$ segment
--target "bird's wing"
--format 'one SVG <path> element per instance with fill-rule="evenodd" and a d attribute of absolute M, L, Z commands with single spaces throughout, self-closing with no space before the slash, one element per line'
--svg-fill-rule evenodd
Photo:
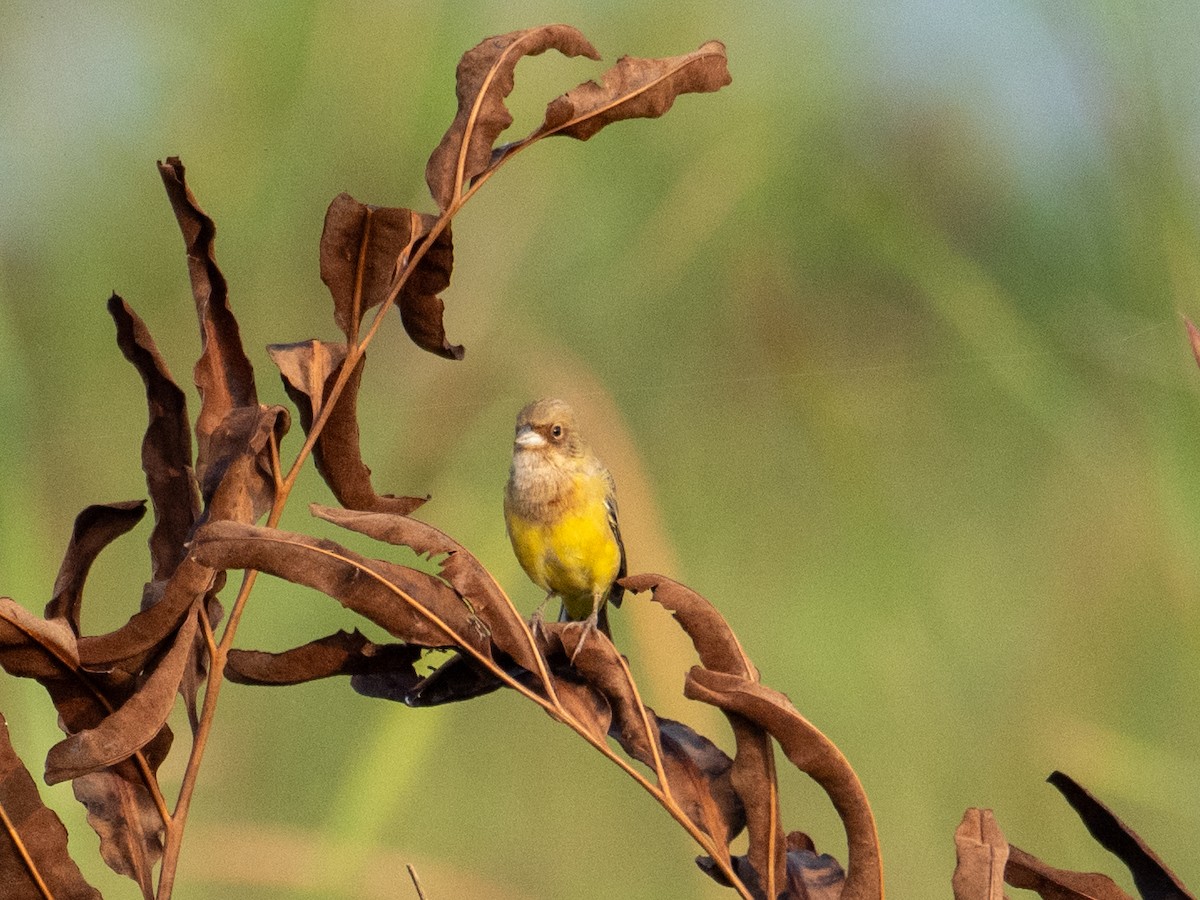
<path fill-rule="evenodd" d="M 607 484 L 605 503 L 608 524 L 620 550 L 620 563 L 617 578 L 624 578 L 627 573 L 627 566 L 626 553 L 619 526 L 615 482 L 611 474 L 606 471 L 605 476 Z M 620 606 L 623 598 L 624 589 L 621 585 L 614 583 L 611 588 L 607 599 L 616 606 Z"/>

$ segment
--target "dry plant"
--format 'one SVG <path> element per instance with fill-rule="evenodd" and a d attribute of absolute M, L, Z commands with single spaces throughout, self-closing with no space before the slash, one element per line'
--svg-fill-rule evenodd
<path fill-rule="evenodd" d="M 261 404 L 214 252 L 214 224 L 193 198 L 178 158 L 158 165 L 185 242 L 202 348 L 194 373 L 201 400 L 193 447 L 187 405 L 142 319 L 116 294 L 108 301 L 120 348 L 144 380 L 149 416 L 141 453 L 155 523 L 149 541 L 152 576 L 127 624 L 105 635 L 82 635 L 79 613 L 89 568 L 103 548 L 141 521 L 145 500 L 90 506 L 79 515 L 43 618 L 0 597 L 0 664 L 10 675 L 34 678 L 47 689 L 67 737 L 48 750 L 46 783 L 72 782 L 110 868 L 135 880 L 144 898 L 170 898 L 192 800 L 225 681 L 278 687 L 344 674 L 358 693 L 423 706 L 466 700 L 499 688 L 513 690 L 579 735 L 650 794 L 700 846 L 699 868 L 745 898 L 882 898 L 882 865 L 873 817 L 863 788 L 844 756 L 777 691 L 766 686 L 724 618 L 706 599 L 664 576 L 629 576 L 623 585 L 670 610 L 695 647 L 699 663 L 686 673 L 684 696 L 721 709 L 733 730 L 733 756 L 686 725 L 658 716 L 644 704 L 625 659 L 603 634 L 579 646 L 582 623 L 550 623 L 534 631 L 481 563 L 453 539 L 410 515 L 425 500 L 376 493 L 361 454 L 356 400 L 368 347 L 394 305 L 411 340 L 434 354 L 461 360 L 464 351 L 446 340 L 439 295 L 449 284 L 453 262 L 450 220 L 509 159 L 543 138 L 561 134 L 585 141 L 611 122 L 665 114 L 679 94 L 715 91 L 730 82 L 723 45 L 713 41 L 686 55 L 657 59 L 622 58 L 596 82 L 586 82 L 549 102 L 542 124 L 523 140 L 496 145 L 512 119 L 504 104 L 521 58 L 548 50 L 600 59 L 591 44 L 572 26 L 552 25 L 489 38 L 464 55 L 457 70 L 458 113 L 425 169 L 437 213 L 367 205 L 343 193 L 330 204 L 320 245 L 320 267 L 345 342 L 311 340 L 268 348 L 307 436 L 288 467 L 280 459 L 290 420 L 287 409 Z M 98 897 L 68 854 L 65 828 L 40 798 L 0 719 L 0 883 L 5 897 L 70 899 Z M 384 644 L 344 630 L 278 654 L 233 649 L 239 623 L 260 571 L 322 592 L 396 638 Z M 954 896 L 1000 898 L 1003 878 L 1051 897 L 1124 896 L 1089 892 L 1005 843 L 989 815 L 973 809 L 956 835 L 961 858 Z M 438 561 L 436 574 L 353 552 L 334 542 L 276 528 L 302 467 L 310 458 L 342 508 L 311 505 L 315 517 Z M 848 852 L 845 869 L 800 831 L 786 832 L 781 819 L 774 745 L 824 789 L 845 826 Z M 192 743 L 178 796 L 168 803 L 155 774 L 174 743 L 167 721 L 179 695 L 187 713 Z M 454 649 L 457 655 L 423 678 L 417 664 L 433 649 Z M 244 572 L 227 615 L 217 598 L 231 569 Z M 744 856 L 729 849 L 743 831 L 749 838 Z"/>

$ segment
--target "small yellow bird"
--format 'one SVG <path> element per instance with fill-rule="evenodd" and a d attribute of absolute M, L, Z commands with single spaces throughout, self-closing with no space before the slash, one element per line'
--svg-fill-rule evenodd
<path fill-rule="evenodd" d="M 587 446 L 577 427 L 574 411 L 562 400 L 544 399 L 529 404 L 517 415 L 511 471 L 506 487 L 504 507 L 507 530 L 517 559 L 532 581 L 547 592 L 546 601 L 557 595 L 563 603 L 560 621 L 585 621 L 585 632 L 598 628 L 609 634 L 605 602 L 620 605 L 624 590 L 615 581 L 626 574 L 626 558 L 618 524 L 615 485 L 613 477 Z"/>

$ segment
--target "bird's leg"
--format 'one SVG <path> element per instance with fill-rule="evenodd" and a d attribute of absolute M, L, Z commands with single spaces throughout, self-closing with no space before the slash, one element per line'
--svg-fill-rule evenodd
<path fill-rule="evenodd" d="M 547 593 L 543 601 L 536 609 L 532 615 L 529 622 L 529 627 L 535 636 L 541 635 L 543 631 L 544 619 L 544 610 L 548 603 L 555 596 L 553 591 Z"/>
<path fill-rule="evenodd" d="M 593 593 L 593 604 L 592 611 L 583 624 L 581 636 L 571 657 L 572 664 L 587 640 L 588 636 L 598 631 L 598 620 L 599 612 L 605 598 L 605 594 L 601 592 Z"/>

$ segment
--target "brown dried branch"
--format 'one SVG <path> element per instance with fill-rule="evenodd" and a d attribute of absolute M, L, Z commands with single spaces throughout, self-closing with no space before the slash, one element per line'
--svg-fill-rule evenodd
<path fill-rule="evenodd" d="M 735 760 L 682 724 L 659 719 L 644 705 L 624 659 L 602 634 L 582 648 L 579 625 L 553 625 L 534 635 L 489 572 L 447 536 L 406 516 L 424 500 L 376 493 L 361 454 L 356 400 L 367 350 L 391 306 L 397 305 L 403 326 L 418 347 L 458 360 L 463 350 L 446 339 L 441 297 L 453 270 L 452 218 L 481 185 L 519 149 L 555 132 L 585 139 L 615 120 L 662 115 L 680 93 L 714 90 L 729 81 L 720 44 L 668 60 L 621 59 L 600 85 L 588 83 L 550 103 L 545 125 L 515 148 L 494 147 L 511 118 L 504 106 L 519 59 L 548 50 L 599 58 L 589 43 L 570 26 L 546 26 L 489 39 L 464 56 L 458 74 L 459 114 L 429 162 L 426 178 L 439 210 L 435 215 L 360 203 L 343 193 L 329 207 L 321 244 L 321 268 L 346 345 L 314 341 L 271 348 L 307 436 L 285 474 L 278 449 L 290 422 L 284 409 L 262 405 L 214 250 L 215 225 L 193 195 L 178 157 L 158 165 L 184 240 L 202 346 L 194 375 L 201 397 L 194 458 L 186 403 L 145 324 L 120 296 L 109 300 L 119 347 L 143 379 L 149 415 L 141 453 L 155 524 L 150 539 L 152 577 L 128 622 L 106 635 L 81 635 L 80 613 L 87 574 L 97 554 L 144 515 L 144 502 L 90 507 L 80 516 L 44 619 L 0 599 L 0 664 L 12 674 L 39 679 L 51 695 L 67 735 L 47 755 L 47 781 L 72 780 L 110 867 L 136 880 L 144 897 L 170 898 L 188 814 L 225 679 L 277 685 L 347 674 L 356 690 L 418 705 L 438 678 L 417 679 L 415 666 L 423 647 L 456 647 L 462 656 L 440 681 L 445 700 L 507 685 L 574 729 L 653 795 L 705 849 L 711 870 L 749 897 L 727 848 L 748 821 Z M 395 635 L 402 643 L 380 645 L 345 631 L 275 654 L 233 650 L 232 643 L 260 569 L 321 590 Z M 345 510 L 314 507 L 316 514 L 339 525 L 439 559 L 438 575 L 352 554 L 332 543 L 275 530 L 301 468 L 310 456 Z M 154 774 L 173 742 L 165 723 L 178 692 L 184 699 L 194 738 L 174 811 L 169 811 Z M 242 568 L 246 573 L 219 637 L 222 609 L 216 598 L 227 568 Z M 655 775 L 649 780 L 630 760 L 645 762 Z M 157 893 L 150 873 L 162 857 Z M 610 736 L 630 755 L 626 759 L 609 744 Z"/>

